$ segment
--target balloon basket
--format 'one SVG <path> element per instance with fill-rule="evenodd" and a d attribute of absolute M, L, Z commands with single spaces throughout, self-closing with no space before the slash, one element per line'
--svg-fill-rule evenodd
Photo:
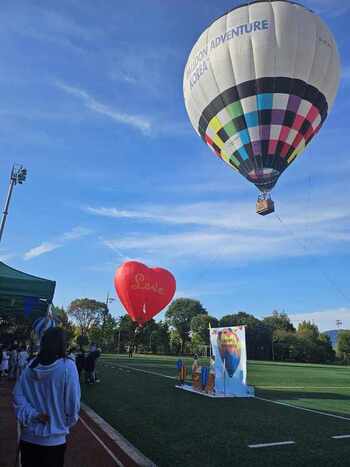
<path fill-rule="evenodd" d="M 274 204 L 273 200 L 270 198 L 258 198 L 256 205 L 256 213 L 263 216 L 273 213 L 275 211 Z"/>

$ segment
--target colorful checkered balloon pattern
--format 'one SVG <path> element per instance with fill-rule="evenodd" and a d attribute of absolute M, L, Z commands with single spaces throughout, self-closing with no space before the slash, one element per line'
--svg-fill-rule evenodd
<path fill-rule="evenodd" d="M 199 122 L 199 132 L 204 140 L 217 155 L 264 191 L 272 188 L 283 171 L 303 150 L 320 128 L 327 115 L 328 106 L 325 97 L 315 88 L 301 81 L 288 78 L 264 78 L 257 80 L 253 80 L 227 90 L 212 101 L 204 111 Z"/>

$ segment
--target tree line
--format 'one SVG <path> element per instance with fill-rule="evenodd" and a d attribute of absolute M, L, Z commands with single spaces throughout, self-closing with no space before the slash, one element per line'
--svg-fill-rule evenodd
<path fill-rule="evenodd" d="M 300 322 L 296 330 L 287 314 L 274 310 L 271 315 L 261 319 L 242 311 L 226 315 L 219 319 L 210 315 L 198 300 L 180 298 L 173 301 L 165 312 L 165 319 L 161 321 L 151 320 L 140 329 L 127 315 L 115 319 L 109 311 L 107 304 L 92 299 L 85 298 L 74 300 L 66 310 L 61 307 L 53 307 L 54 318 L 66 330 L 70 342 L 80 345 L 86 345 L 90 342 L 96 343 L 105 352 L 126 352 L 131 344 L 139 352 L 149 352 L 163 354 L 191 354 L 196 353 L 205 354 L 209 348 L 209 327 L 220 327 L 246 325 L 246 335 L 247 357 L 251 360 L 269 360 L 314 363 L 332 363 L 337 360 L 348 363 L 350 359 L 350 331 L 343 331 L 338 340 L 336 353 L 333 349 L 329 337 L 321 333 L 316 325 L 307 321 Z M 18 322 L 18 332 L 29 337 L 28 324 L 25 328 L 26 320 L 22 317 Z M 12 329 L 6 331 L 13 334 L 16 328 L 15 321 L 11 321 Z"/>

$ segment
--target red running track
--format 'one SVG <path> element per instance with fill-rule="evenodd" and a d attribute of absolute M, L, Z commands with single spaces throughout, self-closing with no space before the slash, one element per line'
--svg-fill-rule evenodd
<path fill-rule="evenodd" d="M 135 467 L 142 465 L 136 462 L 110 437 L 83 411 L 79 414 L 81 419 L 71 431 L 67 444 L 67 448 L 65 460 L 65 467 Z M 15 417 L 12 405 L 12 398 L 11 394 L 13 385 L 4 378 L 0 378 L 0 467 L 14 467 L 15 463 L 17 446 L 17 430 Z M 150 465 L 155 465 L 151 463 L 142 463 L 143 466 Z"/>

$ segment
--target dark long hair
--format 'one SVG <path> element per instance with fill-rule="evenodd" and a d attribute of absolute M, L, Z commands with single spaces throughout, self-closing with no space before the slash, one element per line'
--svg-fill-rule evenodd
<path fill-rule="evenodd" d="M 66 358 L 66 335 L 63 329 L 58 327 L 54 327 L 48 329 L 44 334 L 42 338 L 40 347 L 40 351 L 38 355 L 33 361 L 30 366 L 30 368 L 35 368 L 39 363 L 43 365 L 49 365 L 53 363 L 57 360 L 61 358 Z"/>

